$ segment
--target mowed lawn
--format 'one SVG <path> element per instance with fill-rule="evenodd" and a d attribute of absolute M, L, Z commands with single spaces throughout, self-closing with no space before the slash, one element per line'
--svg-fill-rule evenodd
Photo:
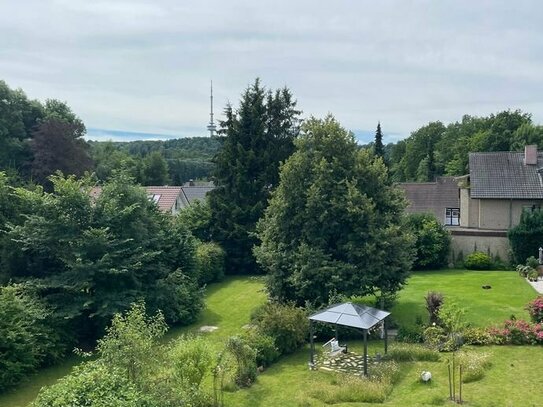
<path fill-rule="evenodd" d="M 392 309 L 392 318 L 401 324 L 414 325 L 417 315 L 427 321 L 427 312 L 425 308 L 425 297 L 428 292 L 433 291 L 441 292 L 447 300 L 455 301 L 466 310 L 466 320 L 473 325 L 484 327 L 502 322 L 513 315 L 517 318 L 529 319 L 529 315 L 524 308 L 527 303 L 537 296 L 537 292 L 522 278 L 515 271 L 481 271 L 459 270 L 441 270 L 415 273 L 410 277 L 406 286 L 400 291 L 396 305 Z M 486 285 L 490 285 L 492 289 L 482 289 Z"/>
<path fill-rule="evenodd" d="M 523 306 L 537 295 L 535 291 L 514 272 L 501 271 L 483 272 L 455 270 L 443 270 L 432 272 L 415 273 L 400 294 L 392 313 L 396 321 L 414 323 L 417 314 L 425 319 L 424 297 L 428 291 L 440 291 L 466 308 L 466 317 L 468 321 L 481 326 L 498 323 L 513 314 L 519 317 L 528 317 Z M 492 354 L 492 367 L 481 381 L 464 385 L 464 397 L 470 406 L 543 406 L 543 392 L 539 391 L 537 381 L 543 366 L 543 347 L 514 346 L 473 348 L 477 352 L 486 352 Z M 333 380 L 333 374 L 320 371 L 309 371 L 307 367 L 308 352 L 307 347 L 283 358 L 260 375 L 256 383 L 250 388 L 227 393 L 225 399 L 228 407 L 279 406 L 306 407 L 326 405 L 312 397 L 312 389 L 328 384 Z M 188 327 L 173 329 L 167 335 L 167 340 L 174 340 L 184 334 L 196 334 L 202 325 L 211 325 L 219 327 L 215 332 L 204 334 L 217 352 L 228 336 L 243 332 L 243 326 L 249 323 L 251 312 L 266 301 L 263 278 L 257 277 L 231 277 L 220 283 L 214 284 L 207 289 L 205 308 L 197 322 Z M 440 362 L 401 363 L 401 379 L 384 405 L 391 406 L 412 406 L 447 405 L 446 398 L 448 394 L 446 354 Z M 43 371 L 10 394 L 0 396 L 0 406 L 23 407 L 35 398 L 39 383 L 49 384 L 57 378 L 49 376 L 42 378 Z M 431 370 L 435 378 L 430 385 L 422 385 L 418 380 L 421 370 Z M 382 342 L 370 342 L 370 355 L 382 351 Z M 361 343 L 357 341 L 348 343 L 353 351 L 361 351 Z M 371 405 L 361 403 L 335 404 L 345 407 Z M 492 290 L 482 290 L 481 285 L 492 285 Z M 59 366 L 58 371 L 65 375 L 67 369 Z"/>

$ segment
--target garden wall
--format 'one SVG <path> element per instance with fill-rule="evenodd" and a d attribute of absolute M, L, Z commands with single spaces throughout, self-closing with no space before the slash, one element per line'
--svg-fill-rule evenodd
<path fill-rule="evenodd" d="M 451 243 L 451 262 L 454 263 L 458 261 L 460 256 L 464 257 L 475 251 L 480 251 L 488 254 L 494 258 L 498 256 L 503 261 L 510 262 L 510 246 L 506 231 L 492 231 L 476 229 L 463 229 L 450 229 L 452 238 Z"/>

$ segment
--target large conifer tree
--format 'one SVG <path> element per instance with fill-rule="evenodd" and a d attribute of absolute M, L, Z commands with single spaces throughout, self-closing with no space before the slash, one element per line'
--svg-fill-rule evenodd
<path fill-rule="evenodd" d="M 210 205 L 212 213 L 212 231 L 213 239 L 219 242 L 227 252 L 227 272 L 231 274 L 251 274 L 258 271 L 251 251 L 256 241 L 254 234 L 256 223 L 266 207 L 270 192 L 278 183 L 279 164 L 292 154 L 294 147 L 293 142 L 299 131 L 299 112 L 296 108 L 296 103 L 287 87 L 274 92 L 266 90 L 258 79 L 242 93 L 239 109 L 234 109 L 228 105 L 225 111 L 226 119 L 221 124 L 224 141 L 222 148 L 215 158 L 216 168 L 214 177 L 217 187 L 210 195 Z"/>
<path fill-rule="evenodd" d="M 385 152 L 384 147 L 382 140 L 383 136 L 382 134 L 380 122 L 378 122 L 378 123 L 375 136 L 374 147 L 374 153 L 376 157 L 380 157 L 384 160 L 384 156 Z"/>

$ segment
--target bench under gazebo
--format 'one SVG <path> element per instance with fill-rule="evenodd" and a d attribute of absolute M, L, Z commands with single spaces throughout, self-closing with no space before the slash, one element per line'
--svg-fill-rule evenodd
<path fill-rule="evenodd" d="M 388 341 L 386 323 L 386 319 L 391 313 L 364 305 L 354 304 L 350 302 L 346 303 L 336 304 L 314 314 L 309 317 L 310 325 L 310 367 L 315 367 L 314 356 L 314 335 L 313 324 L 315 321 L 334 325 L 336 336 L 333 345 L 338 343 L 338 325 L 350 327 L 362 330 L 364 346 L 363 365 L 363 374 L 367 377 L 368 369 L 368 345 L 368 333 L 370 329 L 383 322 L 384 340 L 384 353 L 387 354 Z"/>

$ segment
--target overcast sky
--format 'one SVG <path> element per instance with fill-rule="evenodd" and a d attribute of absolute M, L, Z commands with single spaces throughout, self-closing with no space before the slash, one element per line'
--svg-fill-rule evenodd
<path fill-rule="evenodd" d="M 242 90 L 258 76 L 270 88 L 289 86 L 305 115 L 323 116 L 330 111 L 347 127 L 361 136 L 372 133 L 380 119 L 387 141 L 398 140 L 431 120 L 456 121 L 464 114 L 484 115 L 510 108 L 531 112 L 535 122 L 543 123 L 543 1 L 360 1 L 297 1 L 182 1 L 0 0 L 0 77 L 12 87 L 22 87 L 31 98 L 57 98 L 66 101 L 84 121 L 96 138 L 118 137 L 123 131 L 173 136 L 206 135 L 205 127 L 209 118 L 209 81 L 213 78 L 217 113 L 221 112 L 228 99 L 236 105 Z"/>

